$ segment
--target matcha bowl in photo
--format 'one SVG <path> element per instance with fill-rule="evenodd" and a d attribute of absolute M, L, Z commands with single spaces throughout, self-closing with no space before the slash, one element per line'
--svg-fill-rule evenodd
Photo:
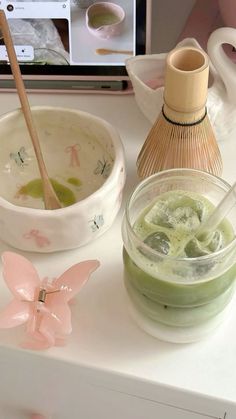
<path fill-rule="evenodd" d="M 60 201 L 62 208 L 51 210 L 44 210 L 42 185 L 35 155 L 21 109 L 0 116 L 0 132 L 1 142 L 0 165 L 0 239 L 12 246 L 21 250 L 41 252 L 50 252 L 75 248 L 90 242 L 107 230 L 112 224 L 120 208 L 125 178 L 124 153 L 122 142 L 116 129 L 106 121 L 91 114 L 73 109 L 56 107 L 42 106 L 32 108 L 32 113 L 38 134 L 42 152 L 52 185 Z"/>
<path fill-rule="evenodd" d="M 138 185 L 128 200 L 122 226 L 123 241 L 124 279 L 130 313 L 138 325 L 148 333 L 164 341 L 184 343 L 200 340 L 215 330 L 230 313 L 232 298 L 234 294 L 236 273 L 236 207 L 232 208 L 230 212 L 210 234 L 200 240 L 194 234 L 230 189 L 230 185 L 223 180 L 206 172 L 189 169 L 172 169 L 150 176 Z"/>
<path fill-rule="evenodd" d="M 89 7 L 86 11 L 86 25 L 89 32 L 95 36 L 102 39 L 109 39 L 115 36 L 121 35 L 124 29 L 125 17 L 125 12 L 123 8 L 119 5 L 115 3 L 109 2 L 96 2 Z"/>

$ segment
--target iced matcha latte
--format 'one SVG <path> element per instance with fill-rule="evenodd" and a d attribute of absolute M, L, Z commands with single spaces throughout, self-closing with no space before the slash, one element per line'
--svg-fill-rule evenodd
<path fill-rule="evenodd" d="M 234 214 L 222 221 L 218 227 L 202 240 L 197 240 L 194 235 L 201 223 L 205 221 L 226 192 L 229 185 L 209 174 L 188 169 L 164 171 L 142 182 L 134 192 L 127 206 L 123 224 L 124 252 L 124 279 L 132 314 L 141 327 L 153 335 L 167 340 L 181 342 L 196 340 L 208 333 L 219 324 L 227 310 L 233 294 L 236 275 L 236 247 L 234 227 Z"/>

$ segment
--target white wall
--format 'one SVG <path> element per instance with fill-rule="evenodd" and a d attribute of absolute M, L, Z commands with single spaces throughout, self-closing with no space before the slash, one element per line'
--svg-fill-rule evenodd
<path fill-rule="evenodd" d="M 195 4 L 195 0 L 152 0 L 152 53 L 156 53 L 168 51 L 174 47 L 177 39 L 194 4 Z"/>

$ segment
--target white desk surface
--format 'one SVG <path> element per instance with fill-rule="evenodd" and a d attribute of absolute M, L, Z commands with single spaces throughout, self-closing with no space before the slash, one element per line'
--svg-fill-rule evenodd
<path fill-rule="evenodd" d="M 122 280 L 122 243 L 120 230 L 123 207 L 112 228 L 93 243 L 78 249 L 61 253 L 45 254 L 22 253 L 34 263 L 41 276 L 55 276 L 77 261 L 97 257 L 101 262 L 101 266 L 93 275 L 78 297 L 76 305 L 72 306 L 73 331 L 65 347 L 52 348 L 46 351 L 37 353 L 37 357 L 65 361 L 69 365 L 94 368 L 105 373 L 110 372 L 118 377 L 132 377 L 141 381 L 167 385 L 179 389 L 189 390 L 203 395 L 236 402 L 236 369 L 235 365 L 236 353 L 236 308 L 228 320 L 214 334 L 203 341 L 192 344 L 169 344 L 151 337 L 139 329 L 129 316 L 125 299 L 125 293 Z M 30 99 L 31 105 L 50 105 L 71 107 L 90 112 L 105 119 L 114 125 L 119 131 L 125 147 L 127 162 L 127 180 L 124 197 L 124 201 L 137 182 L 135 163 L 137 154 L 151 126 L 138 108 L 133 96 L 122 96 L 71 94 L 31 94 Z M 224 162 L 224 178 L 231 182 L 236 179 L 235 148 L 236 138 L 220 144 Z M 0 330 L 0 354 L 6 356 L 7 350 L 19 352 L 18 345 L 22 337 L 22 329 Z M 18 100 L 15 94 L 0 93 L 0 115 L 19 106 Z M 9 296 L 5 284 L 0 282 L 0 309 L 7 303 Z M 10 248 L 5 244 L 0 242 L 0 252 Z"/>

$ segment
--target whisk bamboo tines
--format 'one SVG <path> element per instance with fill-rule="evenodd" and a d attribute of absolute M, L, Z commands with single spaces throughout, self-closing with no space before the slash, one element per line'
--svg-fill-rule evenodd
<path fill-rule="evenodd" d="M 209 68 L 209 60 L 207 54 L 203 51 L 199 49 L 191 47 L 184 47 L 180 48 L 176 48 L 167 55 L 164 94 L 164 102 L 162 110 L 155 123 L 151 129 L 141 150 L 138 156 L 137 163 L 137 169 L 139 177 L 144 178 L 159 171 L 172 168 L 192 168 L 206 171 L 219 176 L 222 172 L 222 161 L 221 156 L 214 132 L 207 114 L 206 104 L 208 84 Z"/>

